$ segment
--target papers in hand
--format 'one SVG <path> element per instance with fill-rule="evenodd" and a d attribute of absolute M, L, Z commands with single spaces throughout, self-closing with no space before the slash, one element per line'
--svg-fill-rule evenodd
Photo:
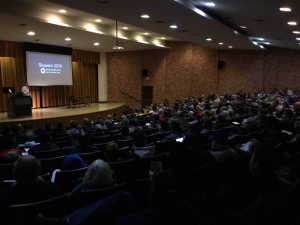
<path fill-rule="evenodd" d="M 283 133 L 287 133 L 288 135 L 292 135 L 292 132 L 287 131 L 285 130 L 280 131 Z"/>
<path fill-rule="evenodd" d="M 252 142 L 250 141 L 251 142 L 247 142 L 247 143 L 242 145 L 240 148 L 242 151 L 249 153 L 252 153 L 249 151 L 250 145 Z"/>
<path fill-rule="evenodd" d="M 233 124 L 237 125 L 241 124 L 237 122 L 232 122 Z"/>

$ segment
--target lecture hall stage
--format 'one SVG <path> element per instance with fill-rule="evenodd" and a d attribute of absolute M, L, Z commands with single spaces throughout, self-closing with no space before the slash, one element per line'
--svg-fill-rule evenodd
<path fill-rule="evenodd" d="M 52 126 L 56 126 L 57 121 L 61 121 L 68 126 L 71 120 L 75 120 L 81 124 L 82 124 L 84 118 L 88 118 L 90 120 L 95 120 L 99 114 L 103 119 L 109 114 L 116 113 L 118 117 L 122 115 L 122 112 L 126 111 L 126 107 L 125 103 L 91 103 L 91 106 L 82 106 L 84 105 L 77 106 L 73 109 L 66 106 L 54 107 L 44 108 L 32 109 L 32 117 L 21 118 L 17 119 L 11 119 L 7 117 L 7 112 L 0 113 L 0 128 L 3 124 L 7 123 L 11 125 L 28 123 L 35 129 L 45 124 L 46 121 L 51 121 Z"/>

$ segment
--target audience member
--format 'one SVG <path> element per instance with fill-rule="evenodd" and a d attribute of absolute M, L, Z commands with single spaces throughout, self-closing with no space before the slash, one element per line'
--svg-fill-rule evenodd
<path fill-rule="evenodd" d="M 40 143 L 39 145 L 31 146 L 29 152 L 28 150 L 28 154 L 34 155 L 34 152 L 42 151 L 46 151 L 58 149 L 60 148 L 55 144 L 54 143 L 50 143 L 50 132 L 46 130 L 44 130 L 39 133 L 39 139 Z"/>
<path fill-rule="evenodd" d="M 137 131 L 134 133 L 133 140 L 134 141 L 133 152 L 137 155 L 141 157 L 139 158 L 146 158 L 150 157 L 154 155 L 154 152 L 155 146 L 145 146 L 146 141 L 144 133 L 139 131 Z"/>
<path fill-rule="evenodd" d="M 34 135 L 33 131 L 27 131 L 25 134 L 25 142 L 24 144 L 20 144 L 17 146 L 17 150 L 18 149 L 26 147 L 29 147 L 37 145 L 39 145 L 39 143 L 36 143 L 34 140 Z"/>
<path fill-rule="evenodd" d="M 162 140 L 163 142 L 168 141 L 174 140 L 179 138 L 183 138 L 184 136 L 184 134 L 182 132 L 182 128 L 183 128 L 179 121 L 172 120 L 171 125 L 169 126 L 171 129 L 171 134 L 167 136 Z"/>

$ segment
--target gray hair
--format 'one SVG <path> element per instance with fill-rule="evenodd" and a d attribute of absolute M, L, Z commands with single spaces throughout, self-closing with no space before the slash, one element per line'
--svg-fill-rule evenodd
<path fill-rule="evenodd" d="M 221 114 L 222 114 L 226 119 L 228 115 L 227 110 L 223 110 Z"/>
<path fill-rule="evenodd" d="M 74 128 L 70 130 L 69 133 L 69 138 L 72 139 L 77 139 L 78 133 L 79 135 L 79 130 Z"/>
<path fill-rule="evenodd" d="M 210 116 L 213 117 L 216 115 L 216 110 L 215 109 L 211 109 L 210 112 Z"/>
<path fill-rule="evenodd" d="M 233 109 L 228 109 L 228 118 L 231 119 L 234 117 L 234 113 Z"/>
<path fill-rule="evenodd" d="M 103 186 L 103 184 L 110 184 L 113 182 L 113 178 L 111 172 L 110 166 L 105 162 L 103 160 L 97 159 L 99 160 L 95 160 L 89 167 L 83 179 L 84 183 L 85 182 L 91 187 L 97 188 L 98 187 Z"/>

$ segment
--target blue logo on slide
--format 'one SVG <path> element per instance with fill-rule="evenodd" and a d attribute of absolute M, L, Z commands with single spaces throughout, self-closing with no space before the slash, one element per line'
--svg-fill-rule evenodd
<path fill-rule="evenodd" d="M 46 71 L 44 68 L 41 68 L 41 72 L 43 75 Z"/>

